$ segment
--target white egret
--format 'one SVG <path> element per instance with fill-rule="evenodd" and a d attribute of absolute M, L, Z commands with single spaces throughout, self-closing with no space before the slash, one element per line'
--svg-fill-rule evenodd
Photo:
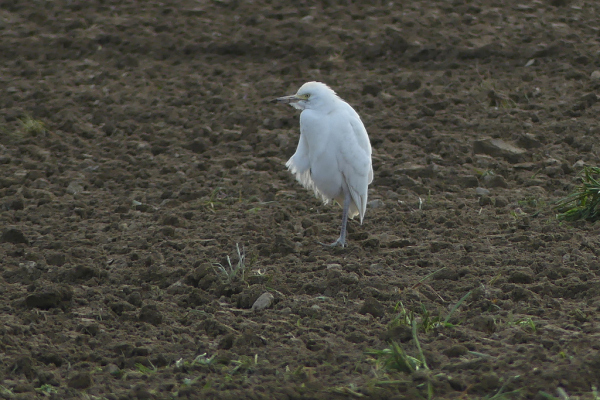
<path fill-rule="evenodd" d="M 361 224 L 366 210 L 368 186 L 373 181 L 373 173 L 371 155 L 371 147 L 368 135 L 363 123 L 354 109 L 325 84 L 318 82 L 308 82 L 301 86 L 295 95 L 280 97 L 274 101 L 290 104 L 297 109 L 303 110 L 300 116 L 300 137 L 296 152 L 286 164 L 289 170 L 306 189 L 313 190 L 317 197 L 321 197 L 325 204 L 334 200 L 343 207 L 342 222 L 340 236 L 331 246 L 346 246 L 347 219 L 359 215 Z"/>

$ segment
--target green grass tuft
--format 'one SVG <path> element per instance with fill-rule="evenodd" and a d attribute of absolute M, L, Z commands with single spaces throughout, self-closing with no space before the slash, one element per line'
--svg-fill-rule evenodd
<path fill-rule="evenodd" d="M 150 375 L 155 373 L 158 371 L 157 367 L 151 364 L 152 366 L 152 368 L 146 366 L 140 363 L 136 363 L 135 365 L 135 369 L 143 374 L 148 375 Z"/>
<path fill-rule="evenodd" d="M 39 387 L 40 388 L 35 388 L 35 391 L 45 396 L 50 396 L 53 394 L 58 393 L 58 389 L 53 386 L 49 384 L 44 384 Z"/>
<path fill-rule="evenodd" d="M 568 221 L 586 220 L 592 222 L 597 221 L 600 217 L 600 167 L 595 167 L 585 166 L 582 175 L 582 184 L 575 189 L 573 193 L 558 202 L 555 207 L 559 212 L 556 218 Z"/>
<path fill-rule="evenodd" d="M 22 129 L 26 134 L 35 136 L 46 132 L 46 125 L 42 121 L 34 119 L 30 116 L 26 115 L 19 119 Z"/>
<path fill-rule="evenodd" d="M 222 280 L 228 284 L 238 281 L 243 282 L 245 279 L 246 270 L 247 268 L 245 251 L 243 247 L 240 251 L 240 245 L 236 243 L 236 248 L 237 256 L 238 260 L 236 264 L 232 264 L 231 260 L 229 256 L 227 256 L 227 265 L 215 264 L 215 270 Z"/>
<path fill-rule="evenodd" d="M 412 326 L 416 323 L 420 331 L 427 333 L 439 328 L 454 328 L 453 324 L 449 322 L 452 316 L 456 311 L 466 300 L 471 295 L 472 290 L 464 295 L 451 309 L 445 317 L 432 315 L 430 311 L 426 309 L 425 305 L 421 304 L 421 314 L 416 314 L 415 312 L 406 310 L 402 302 L 397 303 L 394 310 L 398 314 L 388 323 L 388 328 L 393 328 L 397 326 Z"/>
<path fill-rule="evenodd" d="M 375 350 L 367 351 L 366 354 L 373 356 L 379 361 L 384 369 L 388 371 L 397 371 L 407 373 L 411 373 L 424 367 L 424 363 L 420 360 L 407 354 L 400 344 L 392 342 L 389 347 L 381 350 Z"/>

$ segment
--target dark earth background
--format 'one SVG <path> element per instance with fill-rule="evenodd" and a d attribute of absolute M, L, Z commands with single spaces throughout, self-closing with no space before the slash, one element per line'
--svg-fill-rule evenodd
<path fill-rule="evenodd" d="M 600 2 L 559 0 L 521 1 L 483 0 L 368 2 L 188 1 L 4 1 L 0 2 L 0 258 L 0 397 L 6 399 L 54 398 L 115 399 L 218 398 L 228 399 L 443 398 L 478 399 L 518 390 L 502 398 L 543 399 L 542 391 L 558 397 L 560 388 L 573 398 L 592 399 L 592 386 L 600 386 L 600 276 L 598 224 L 559 222 L 551 205 L 576 187 L 582 166 L 599 164 Z M 333 241 L 339 233 L 341 208 L 322 205 L 284 169 L 298 141 L 298 111 L 267 101 L 294 91 L 310 79 L 326 82 L 360 113 L 372 140 L 375 177 L 363 226 L 351 221 L 348 249 L 324 249 L 317 241 Z M 421 323 L 418 338 L 429 368 L 410 373 L 386 371 L 381 358 L 367 353 L 397 341 L 412 358 L 421 356 L 404 315 Z M 245 278 L 225 283 L 214 263 L 237 262 L 236 243 L 245 255 Z M 274 296 L 267 309 L 255 312 L 250 308 L 265 291 Z M 421 324 L 427 317 L 443 319 L 450 314 L 451 326 Z M 451 314 L 452 307 L 471 290 L 471 295 Z"/>

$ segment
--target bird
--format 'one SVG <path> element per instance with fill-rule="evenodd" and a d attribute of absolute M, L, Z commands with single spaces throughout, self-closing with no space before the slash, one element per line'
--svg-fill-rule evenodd
<path fill-rule="evenodd" d="M 348 218 L 353 218 L 358 215 L 362 225 L 366 209 L 369 185 L 373 180 L 372 151 L 369 136 L 359 115 L 348 103 L 343 100 L 326 84 L 314 81 L 303 84 L 295 94 L 276 98 L 274 102 L 287 104 L 302 111 L 300 115 L 300 136 L 296 151 L 285 165 L 303 187 L 310 190 L 326 204 L 335 200 L 342 208 L 342 221 L 339 239 L 327 246 L 344 248 L 346 244 Z"/>

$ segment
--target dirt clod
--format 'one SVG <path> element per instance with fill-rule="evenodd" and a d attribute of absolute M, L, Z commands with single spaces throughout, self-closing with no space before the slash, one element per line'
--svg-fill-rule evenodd
<path fill-rule="evenodd" d="M 468 349 L 465 346 L 461 345 L 454 345 L 444 351 L 444 354 L 449 357 L 454 358 L 462 356 L 468 353 Z"/>
<path fill-rule="evenodd" d="M 383 317 L 385 314 L 385 309 L 382 303 L 372 297 L 368 297 L 363 303 L 363 304 L 359 310 L 359 314 L 370 314 L 375 317 Z"/>
<path fill-rule="evenodd" d="M 146 322 L 156 326 L 161 324 L 163 320 L 163 315 L 158 309 L 156 305 L 150 304 L 142 307 L 139 313 L 138 318 L 141 322 Z"/>
<path fill-rule="evenodd" d="M 80 390 L 89 388 L 93 383 L 90 373 L 82 372 L 75 375 L 68 380 L 68 386 L 75 389 L 80 389 Z"/>
<path fill-rule="evenodd" d="M 22 231 L 16 228 L 9 228 L 4 231 L 0 239 L 0 241 L 5 243 L 22 244 L 29 244 L 29 240 L 26 237 Z"/>
<path fill-rule="evenodd" d="M 25 306 L 32 308 L 37 308 L 46 310 L 63 305 L 71 300 L 73 296 L 73 291 L 71 287 L 66 285 L 57 286 L 44 288 L 39 291 L 27 296 L 25 300 Z"/>

